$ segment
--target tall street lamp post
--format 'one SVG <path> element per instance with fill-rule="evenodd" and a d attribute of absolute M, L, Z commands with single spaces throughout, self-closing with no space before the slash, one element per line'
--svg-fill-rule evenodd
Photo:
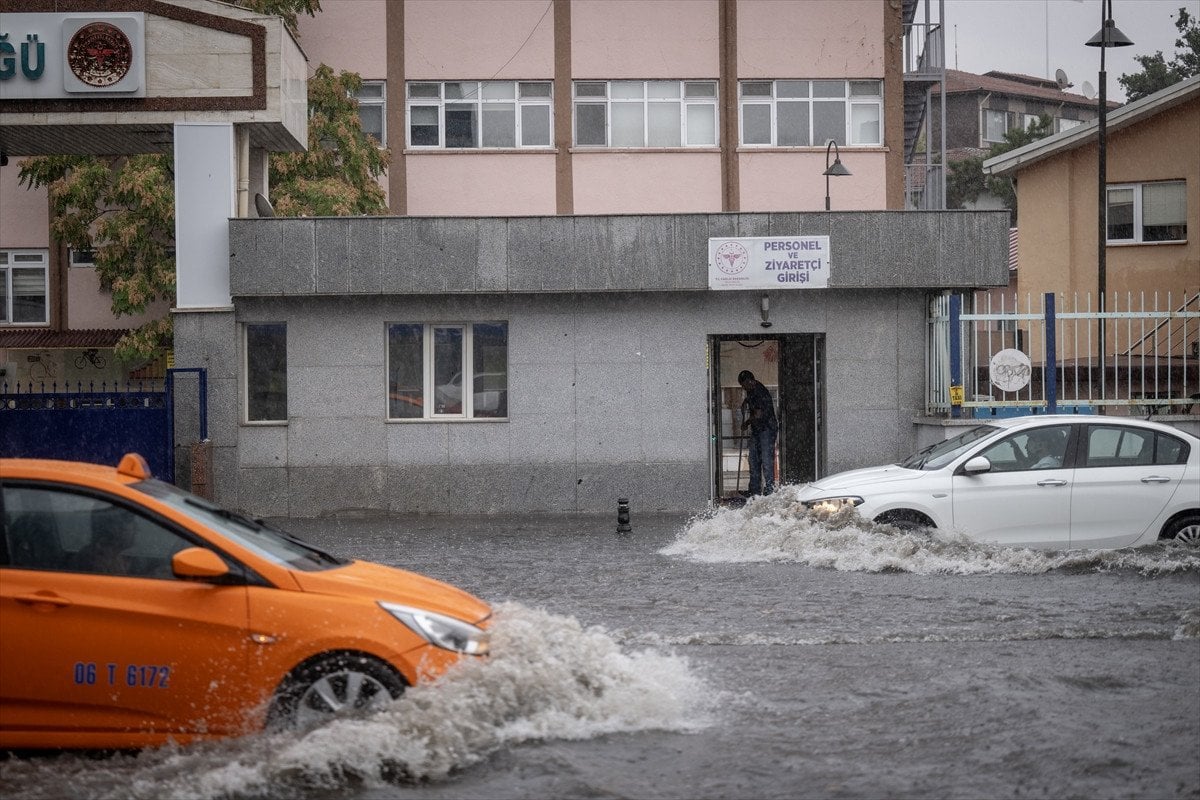
<path fill-rule="evenodd" d="M 825 199 L 825 210 L 830 211 L 830 199 L 829 180 L 830 176 L 847 176 L 851 175 L 850 171 L 841 163 L 836 143 L 832 138 L 827 142 L 826 168 L 823 174 L 826 176 Z M 830 159 L 831 150 L 834 156 L 834 159 L 831 166 Z"/>
<path fill-rule="evenodd" d="M 1132 41 L 1116 27 L 1112 17 L 1112 0 L 1101 0 L 1102 24 L 1101 30 L 1084 44 L 1100 48 L 1100 58 L 1098 108 L 1098 282 L 1099 308 L 1099 351 L 1101 371 L 1101 396 L 1104 397 L 1106 366 L 1106 321 L 1104 317 L 1106 302 L 1107 191 L 1106 184 L 1106 114 L 1107 108 L 1106 87 L 1105 50 L 1110 47 L 1120 47 L 1132 45 Z"/>

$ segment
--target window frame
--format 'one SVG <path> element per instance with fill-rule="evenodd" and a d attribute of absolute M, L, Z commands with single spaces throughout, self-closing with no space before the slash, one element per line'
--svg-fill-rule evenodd
<path fill-rule="evenodd" d="M 0 308 L 0 327 L 24 327 L 45 326 L 50 324 L 51 307 L 50 286 L 50 265 L 49 250 L 12 248 L 0 250 Z M 14 289 L 14 270 L 40 270 L 42 274 L 41 286 L 42 314 L 41 319 L 14 321 L 14 302 L 17 295 Z M 28 260 L 36 256 L 36 262 Z"/>
<path fill-rule="evenodd" d="M 1172 179 L 1168 180 L 1107 184 L 1105 188 L 1105 240 L 1107 245 L 1128 245 L 1187 244 L 1187 190 L 1186 179 Z M 1182 224 L 1184 237 L 1171 239 L 1145 239 L 1144 208 L 1143 196 L 1146 186 L 1166 186 L 1177 185 L 1182 188 L 1183 214 Z M 1133 192 L 1132 214 L 1133 235 L 1129 238 L 1112 238 L 1109 222 L 1112 206 L 1112 192 L 1129 190 Z"/>
<path fill-rule="evenodd" d="M 408 150 L 459 152 L 519 150 L 551 150 L 555 147 L 554 80 L 456 80 L 452 81 L 410 80 L 405 83 L 405 146 Z M 511 103 L 514 111 L 513 130 L 513 145 L 484 145 L 483 140 L 485 106 L 496 106 Z M 447 107 L 469 105 L 474 107 L 474 144 L 470 146 L 450 146 L 446 144 L 447 121 L 446 117 Z M 413 108 L 435 108 L 437 117 L 437 142 L 433 144 L 413 144 Z M 548 124 L 547 137 L 544 143 L 524 144 L 523 111 L 527 108 L 546 108 Z M 475 84 L 474 98 L 446 98 L 446 87 L 451 84 L 461 85 Z M 490 84 L 500 85 L 505 84 L 512 86 L 512 96 L 503 98 L 485 98 L 485 86 Z M 543 86 L 549 91 L 544 95 L 521 95 L 525 86 Z M 416 87 L 437 87 L 436 96 L 413 95 Z"/>
<path fill-rule="evenodd" d="M 360 109 L 359 114 L 360 126 L 362 122 L 361 108 L 365 106 L 380 108 L 380 136 L 376 138 L 381 149 L 387 149 L 387 80 L 362 80 L 362 89 L 353 96 Z M 368 87 L 379 87 L 379 96 L 362 96 L 362 90 Z M 375 135 L 363 129 L 364 134 Z"/>
<path fill-rule="evenodd" d="M 504 421 L 509 419 L 508 392 L 508 379 L 511 372 L 508 358 L 510 324 L 508 320 L 495 319 L 469 322 L 461 321 L 418 322 L 394 321 L 385 322 L 385 420 L 398 423 Z M 393 328 L 421 328 L 420 358 L 421 390 L 421 415 L 405 417 L 392 415 L 393 390 L 392 355 L 392 338 Z M 483 371 L 476 373 L 475 356 L 476 326 L 504 326 L 504 413 L 493 415 L 475 409 L 475 391 L 463 391 L 464 386 L 474 386 L 479 378 L 493 373 Z M 459 335 L 458 369 L 447 383 L 438 384 L 436 349 L 438 331 L 457 331 Z M 459 400 L 457 411 L 440 410 L 438 392 L 442 386 L 453 385 L 453 378 L 458 378 Z"/>
<path fill-rule="evenodd" d="M 241 326 L 241 355 L 242 395 L 241 410 L 242 424 L 253 426 L 267 426 L 286 425 L 288 421 L 288 382 L 289 378 L 287 352 L 288 348 L 287 321 L 256 321 L 254 322 L 243 322 Z M 282 373 L 283 377 L 283 418 L 251 418 L 251 396 L 250 343 L 249 339 L 251 328 L 283 326 L 283 347 L 284 353 Z"/>
<path fill-rule="evenodd" d="M 981 144 L 985 146 L 993 144 L 1005 142 L 1005 135 L 1012 127 L 1012 120 L 1010 111 L 981 107 L 980 130 L 980 136 Z M 1003 125 L 1004 129 L 1000 134 L 998 138 L 989 138 L 988 114 L 999 115 L 1004 121 Z"/>
<path fill-rule="evenodd" d="M 629 79 L 591 80 L 577 79 L 572 82 L 572 147 L 589 150 L 637 149 L 644 150 L 710 149 L 720 147 L 720 123 L 719 82 L 715 79 Z M 679 140 L 677 144 L 650 144 L 652 105 L 674 103 L 678 106 Z M 630 106 L 641 104 L 641 144 L 613 144 L 613 105 Z M 579 138 L 580 128 L 578 121 L 580 107 L 604 107 L 604 143 L 580 143 Z M 712 109 L 712 141 L 689 143 L 688 112 L 693 107 Z M 635 84 L 641 83 L 641 97 L 614 97 L 614 84 Z M 678 92 L 667 97 L 653 94 L 651 84 L 677 84 Z M 603 94 L 579 94 L 580 86 L 604 86 Z M 712 86 L 712 95 L 688 95 L 689 88 Z"/>
<path fill-rule="evenodd" d="M 827 148 L 829 137 L 817 141 L 816 128 L 818 124 L 816 111 L 819 106 L 842 105 L 842 137 L 832 139 L 841 148 L 877 148 L 883 146 L 884 130 L 884 87 L 882 78 L 788 78 L 764 79 L 740 79 L 737 84 L 738 126 L 739 147 L 760 149 L 804 147 Z M 803 104 L 807 110 L 807 144 L 780 144 L 779 108 L 780 104 Z M 769 108 L 769 142 L 746 142 L 746 107 L 765 107 Z M 855 108 L 872 108 L 876 113 L 877 135 L 873 141 L 855 141 Z M 839 83 L 843 83 L 843 94 L 839 97 L 817 95 L 814 85 L 818 83 Z M 805 96 L 780 96 L 781 83 L 808 83 Z M 748 84 L 770 84 L 770 93 L 746 95 L 745 89 Z M 854 84 L 876 84 L 878 92 L 874 94 L 856 94 Z"/>

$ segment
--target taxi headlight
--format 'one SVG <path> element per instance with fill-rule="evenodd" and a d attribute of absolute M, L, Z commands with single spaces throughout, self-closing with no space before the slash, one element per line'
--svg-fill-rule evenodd
<path fill-rule="evenodd" d="M 816 511 L 822 513 L 832 513 L 846 506 L 856 507 L 860 505 L 864 502 L 863 497 L 848 495 L 821 498 L 805 501 L 804 506 L 810 510 Z"/>
<path fill-rule="evenodd" d="M 380 601 L 379 605 L 414 632 L 433 645 L 455 652 L 473 655 L 484 655 L 490 650 L 490 634 L 472 624 L 451 617 L 426 610 Z"/>

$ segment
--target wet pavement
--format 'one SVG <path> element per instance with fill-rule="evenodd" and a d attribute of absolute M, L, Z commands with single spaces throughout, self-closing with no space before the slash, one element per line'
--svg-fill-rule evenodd
<path fill-rule="evenodd" d="M 844 520 L 822 523 L 804 518 L 779 496 L 700 518 L 633 514 L 630 534 L 617 534 L 616 508 L 611 516 L 397 517 L 278 521 L 282 526 L 340 554 L 401 566 L 459 585 L 497 605 L 493 657 L 453 672 L 437 685 L 411 690 L 389 710 L 369 720 L 342 720 L 306 734 L 280 734 L 97 761 L 73 755 L 0 762 L 0 795 L 5 797 L 626 798 L 942 797 L 969 798 L 1088 797 L 1200 798 L 1200 552 L 1163 545 L 1122 552 L 1050 553 L 982 547 L 953 537 L 931 538 Z"/>

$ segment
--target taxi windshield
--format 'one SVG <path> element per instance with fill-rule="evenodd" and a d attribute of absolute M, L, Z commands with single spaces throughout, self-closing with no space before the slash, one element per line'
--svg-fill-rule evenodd
<path fill-rule="evenodd" d="M 945 466 L 979 440 L 995 433 L 999 428 L 989 425 L 981 425 L 947 440 L 934 443 L 908 458 L 898 465 L 904 468 L 918 470 L 934 470 Z"/>
<path fill-rule="evenodd" d="M 179 488 L 156 479 L 151 479 L 134 484 L 134 488 L 168 505 L 271 562 L 302 571 L 318 571 L 350 563 L 348 560 L 329 554 L 293 535 L 269 526 L 265 523 L 225 509 Z"/>

